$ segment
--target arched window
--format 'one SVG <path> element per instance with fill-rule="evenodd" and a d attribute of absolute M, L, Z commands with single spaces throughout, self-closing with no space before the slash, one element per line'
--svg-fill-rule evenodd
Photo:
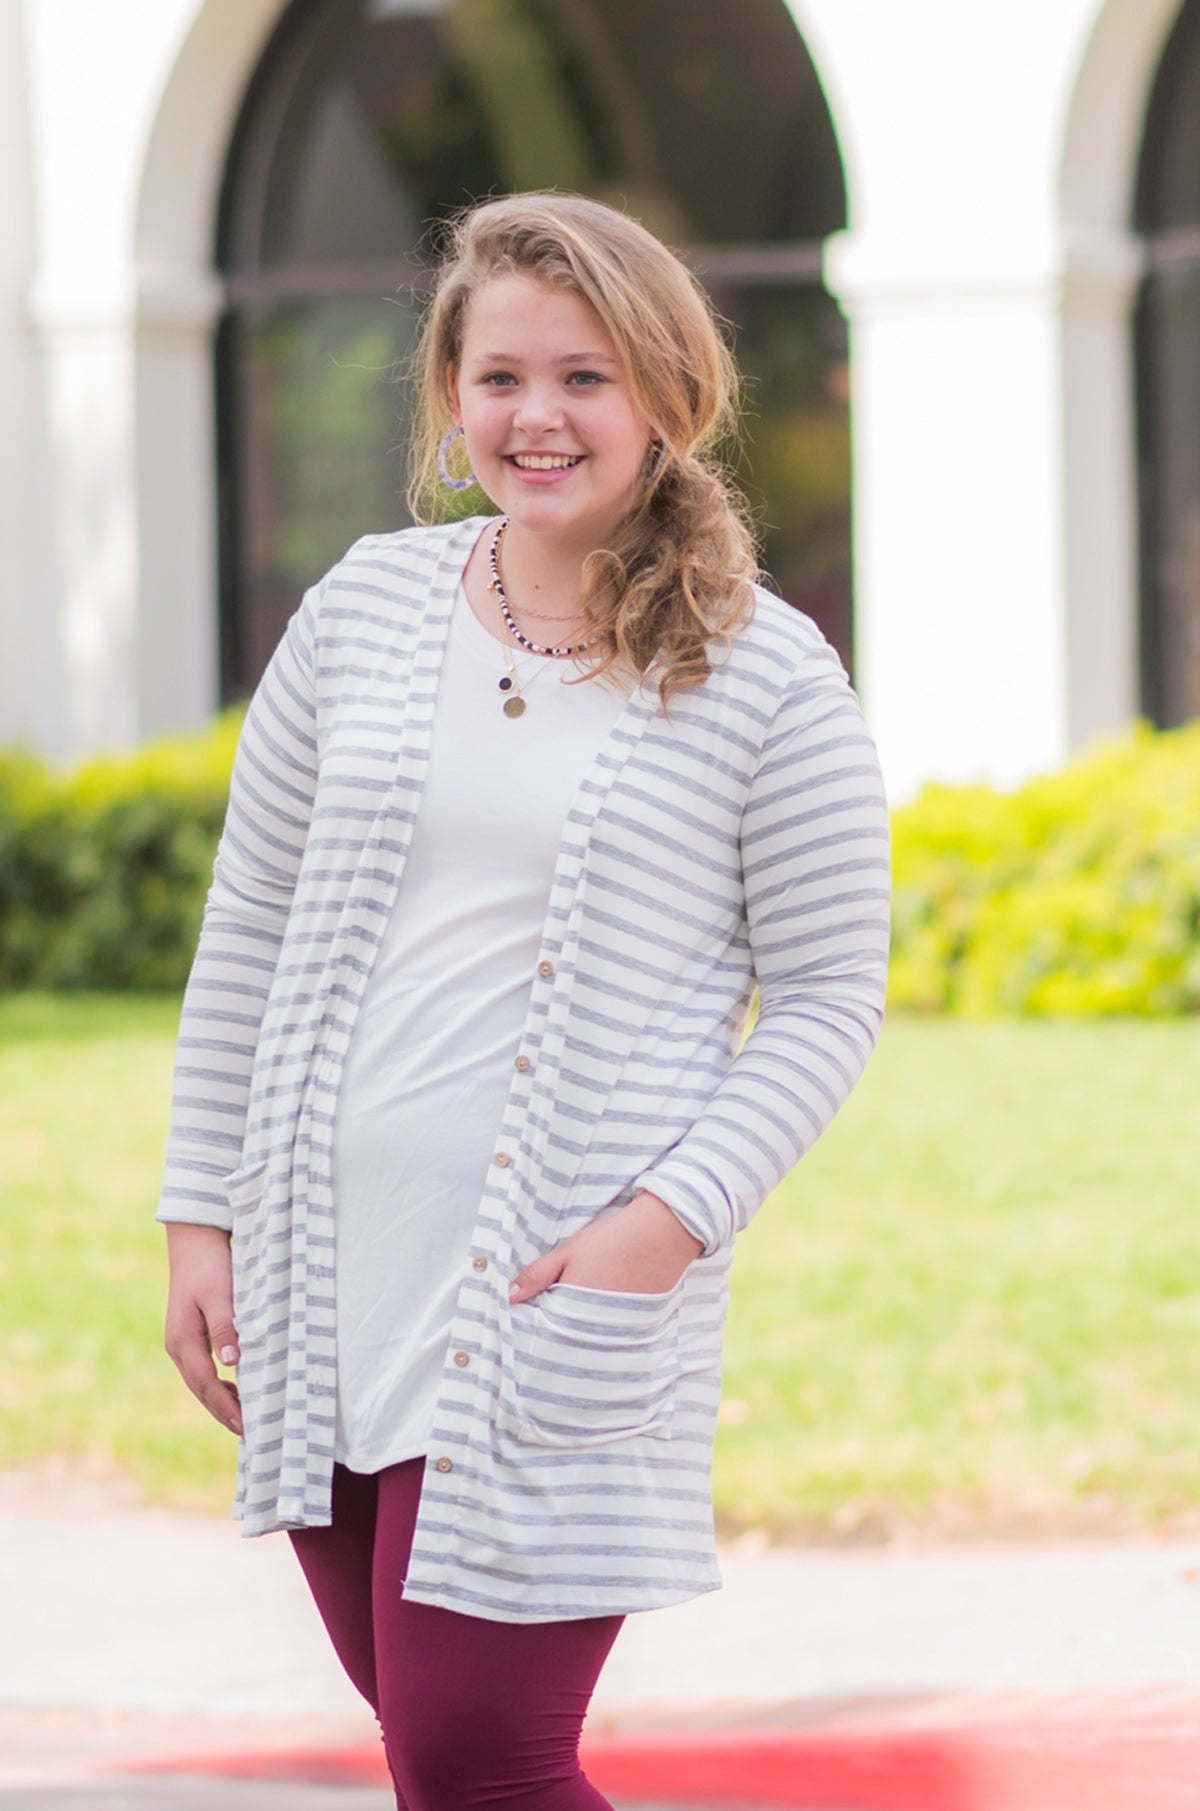
<path fill-rule="evenodd" d="M 742 468 L 763 526 L 767 565 L 784 596 L 817 617 L 848 658 L 850 641 L 849 442 L 845 338 L 840 314 L 820 282 L 820 242 L 845 222 L 841 165 L 824 99 L 785 0 L 297 0 L 283 17 L 247 95 L 229 157 L 217 251 L 229 301 L 218 344 L 223 694 L 236 697 L 255 682 L 299 594 L 358 534 L 402 525 L 402 399 L 391 375 L 410 347 L 424 230 L 468 200 L 513 189 L 559 187 L 618 202 L 687 253 L 736 331 L 738 357 L 749 381 L 750 421 Z"/>
<path fill-rule="evenodd" d="M 1139 171 L 1136 222 L 1145 242 L 1147 273 L 1137 319 L 1142 625 L 1142 707 L 1153 720 L 1168 727 L 1200 714 L 1200 2 L 1192 0 L 1182 10 L 1163 57 L 1152 93 Z"/>

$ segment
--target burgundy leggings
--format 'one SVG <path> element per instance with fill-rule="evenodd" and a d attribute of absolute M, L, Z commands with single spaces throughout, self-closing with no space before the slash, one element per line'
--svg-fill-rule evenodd
<path fill-rule="evenodd" d="M 592 1691 L 623 1620 L 618 1616 L 535 1624 L 495 1622 L 402 1600 L 425 1462 L 416 1458 L 368 1477 L 335 1466 L 332 1525 L 292 1532 L 292 1542 L 326 1628 L 347 1675 L 378 1716 L 400 1811 L 475 1811 L 476 1807 L 508 1806 L 527 1811 L 612 1811 L 608 1801 L 589 1784 L 578 1765 L 578 1740 Z"/>

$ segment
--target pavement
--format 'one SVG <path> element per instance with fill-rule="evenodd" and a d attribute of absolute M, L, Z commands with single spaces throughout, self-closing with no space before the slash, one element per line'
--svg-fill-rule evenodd
<path fill-rule="evenodd" d="M 722 1553 L 725 1590 L 683 1606 L 629 1619 L 601 1681 L 584 1740 L 588 1774 L 622 1811 L 750 1811 L 770 1805 L 832 1811 L 1200 1811 L 1200 1539 L 1010 1545 L 887 1546 L 869 1549 L 774 1549 L 746 1540 Z M 0 1811 L 383 1811 L 390 1805 L 374 1723 L 339 1671 L 284 1539 L 244 1542 L 229 1522 L 120 1505 L 101 1493 L 47 1491 L 20 1479 L 0 1479 Z"/>

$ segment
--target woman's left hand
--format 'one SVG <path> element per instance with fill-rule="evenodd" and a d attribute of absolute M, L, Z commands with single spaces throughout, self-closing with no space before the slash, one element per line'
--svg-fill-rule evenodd
<path fill-rule="evenodd" d="M 671 1290 L 703 1247 L 661 1199 L 644 1191 L 615 1213 L 597 1220 L 537 1259 L 520 1272 L 510 1287 L 510 1300 L 515 1303 L 528 1301 L 554 1283 L 563 1282 L 594 1289 L 652 1294 Z"/>

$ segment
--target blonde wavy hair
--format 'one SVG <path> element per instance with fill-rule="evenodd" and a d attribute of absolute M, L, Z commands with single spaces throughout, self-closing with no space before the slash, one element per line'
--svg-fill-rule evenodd
<path fill-rule="evenodd" d="M 569 194 L 527 192 L 467 208 L 449 224 L 439 274 L 414 357 L 415 417 L 408 505 L 418 523 L 439 517 L 438 443 L 454 421 L 449 381 L 461 358 L 467 310 L 480 287 L 494 277 L 519 273 L 576 293 L 594 309 L 615 346 L 635 401 L 666 450 L 640 501 L 606 545 L 584 563 L 582 598 L 592 644 L 589 678 L 626 663 L 641 675 L 660 654 L 659 683 L 663 699 L 700 684 L 710 671 L 709 644 L 731 639 L 753 611 L 749 584 L 759 572 L 743 500 L 713 456 L 720 441 L 737 430 L 740 385 L 737 371 L 708 298 L 680 260 L 635 220 L 599 202 Z"/>

